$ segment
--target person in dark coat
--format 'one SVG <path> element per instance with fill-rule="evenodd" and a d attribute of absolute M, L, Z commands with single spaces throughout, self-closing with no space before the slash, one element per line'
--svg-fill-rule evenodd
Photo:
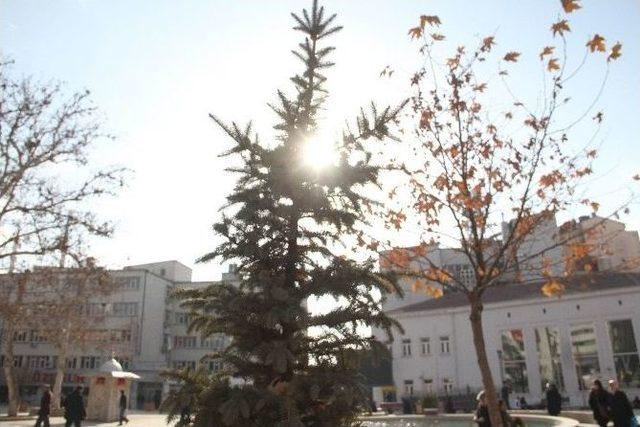
<path fill-rule="evenodd" d="M 485 392 L 481 391 L 477 397 L 478 404 L 473 421 L 478 424 L 478 427 L 491 427 L 491 422 L 489 414 L 488 407 L 486 401 Z"/>
<path fill-rule="evenodd" d="M 511 390 L 509 383 L 505 381 L 501 389 L 501 397 L 508 411 L 509 410 L 511 409 L 510 404 L 509 397 Z"/>
<path fill-rule="evenodd" d="M 619 389 L 618 381 L 613 380 L 609 380 L 609 384 L 610 394 L 609 403 L 610 417 L 614 424 L 614 427 L 631 427 L 631 420 L 634 415 L 631 405 L 625 393 Z"/>
<path fill-rule="evenodd" d="M 43 393 L 41 398 L 37 421 L 36 422 L 35 427 L 40 427 L 41 423 L 45 427 L 49 427 L 50 423 L 49 419 L 51 402 L 52 396 L 49 385 L 43 385 Z"/>
<path fill-rule="evenodd" d="M 119 425 L 122 425 L 123 421 L 128 424 L 129 420 L 126 415 L 127 403 L 127 398 L 125 394 L 124 390 L 120 390 L 119 405 Z"/>
<path fill-rule="evenodd" d="M 82 386 L 77 386 L 72 393 L 67 396 L 63 404 L 65 411 L 65 418 L 66 420 L 65 427 L 71 427 L 72 423 L 76 427 L 81 427 L 81 422 L 86 416 L 84 402 L 82 396 Z"/>
<path fill-rule="evenodd" d="M 594 380 L 589 396 L 589 405 L 593 413 L 594 420 L 602 427 L 606 427 L 609 420 L 609 394 L 602 386 L 601 382 L 598 380 Z"/>
<path fill-rule="evenodd" d="M 548 414 L 554 416 L 558 416 L 561 411 L 562 398 L 555 384 L 551 384 L 547 383 L 546 397 L 547 407 Z"/>

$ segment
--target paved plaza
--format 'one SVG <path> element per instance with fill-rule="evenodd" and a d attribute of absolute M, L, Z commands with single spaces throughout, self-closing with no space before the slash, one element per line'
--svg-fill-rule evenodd
<path fill-rule="evenodd" d="M 128 415 L 130 422 L 126 425 L 129 427 L 138 427 L 142 426 L 149 427 L 162 427 L 167 426 L 166 419 L 166 414 L 133 413 Z M 35 418 L 17 421 L 0 421 L 0 427 L 32 427 L 35 423 Z M 92 426 L 116 426 L 118 422 L 108 422 L 110 423 L 85 421 L 82 425 L 87 427 Z M 61 417 L 53 417 L 50 419 L 52 427 L 59 427 L 65 425 L 65 420 Z"/>

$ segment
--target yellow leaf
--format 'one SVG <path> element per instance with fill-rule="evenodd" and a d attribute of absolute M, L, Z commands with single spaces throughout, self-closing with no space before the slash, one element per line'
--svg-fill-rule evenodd
<path fill-rule="evenodd" d="M 562 283 L 552 279 L 552 280 L 543 285 L 541 289 L 542 292 L 545 296 L 550 297 L 556 296 L 559 297 L 564 293 L 565 287 Z"/>
<path fill-rule="evenodd" d="M 518 58 L 520 55 L 520 53 L 516 52 L 508 52 L 504 57 L 503 59 L 506 61 L 513 62 L 517 62 Z"/>
<path fill-rule="evenodd" d="M 577 2 L 580 0 L 561 0 L 562 6 L 564 10 L 566 13 L 570 13 L 576 10 L 581 8 L 581 5 Z"/>
<path fill-rule="evenodd" d="M 604 38 L 598 34 L 595 34 L 593 38 L 586 45 L 590 50 L 592 52 L 599 51 L 604 52 L 606 51 L 606 47 L 604 42 L 606 38 Z"/>
<path fill-rule="evenodd" d="M 545 46 L 539 56 L 541 61 L 542 59 L 543 61 L 544 56 L 552 54 L 555 48 L 556 47 L 550 46 Z"/>
<path fill-rule="evenodd" d="M 563 35 L 565 31 L 570 33 L 570 28 L 567 20 L 561 20 L 551 26 L 551 28 L 554 38 L 558 32 L 561 36 Z"/>
<path fill-rule="evenodd" d="M 553 58 L 549 60 L 547 67 L 548 71 L 552 72 L 555 70 L 560 70 L 560 67 L 557 61 L 559 61 L 555 58 Z"/>
<path fill-rule="evenodd" d="M 622 46 L 620 42 L 617 42 L 613 47 L 608 57 L 608 61 L 615 60 L 621 56 L 621 50 Z"/>
<path fill-rule="evenodd" d="M 425 289 L 425 293 L 435 299 L 439 298 L 443 296 L 443 292 L 441 288 L 428 285 Z"/>

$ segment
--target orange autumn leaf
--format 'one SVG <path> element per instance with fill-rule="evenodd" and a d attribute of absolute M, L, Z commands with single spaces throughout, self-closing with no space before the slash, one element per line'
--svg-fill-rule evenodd
<path fill-rule="evenodd" d="M 493 36 L 490 36 L 483 39 L 483 44 L 480 50 L 484 52 L 486 51 L 486 52 L 490 51 L 492 46 L 495 45 L 494 38 Z"/>
<path fill-rule="evenodd" d="M 606 38 L 604 38 L 598 34 L 593 35 L 595 36 L 585 45 L 590 49 L 591 52 L 599 51 L 604 52 L 606 51 L 606 47 L 604 42 Z"/>
<path fill-rule="evenodd" d="M 560 70 L 560 67 L 558 63 L 558 59 L 554 58 L 553 58 L 551 59 L 550 59 L 547 66 L 547 70 L 551 72 L 558 70 Z"/>
<path fill-rule="evenodd" d="M 545 46 L 539 56 L 541 61 L 542 59 L 543 61 L 544 56 L 552 54 L 555 48 L 556 47 L 550 46 Z"/>
<path fill-rule="evenodd" d="M 613 47 L 608 57 L 607 61 L 615 60 L 621 56 L 621 52 L 622 44 L 618 41 Z"/>
<path fill-rule="evenodd" d="M 421 28 L 424 28 L 426 23 L 432 26 L 437 26 L 441 24 L 441 22 L 438 16 L 433 16 L 421 15 L 420 18 L 420 24 Z"/>
<path fill-rule="evenodd" d="M 423 29 L 419 27 L 413 27 L 415 28 L 411 28 L 408 33 L 411 37 L 411 39 L 418 38 L 422 37 Z"/>
<path fill-rule="evenodd" d="M 439 298 L 443 296 L 443 292 L 440 288 L 428 285 L 427 285 L 425 289 L 425 293 L 435 299 Z"/>
<path fill-rule="evenodd" d="M 518 58 L 520 55 L 520 53 L 516 52 L 508 52 L 504 57 L 503 59 L 506 61 L 513 62 L 517 62 Z"/>
<path fill-rule="evenodd" d="M 560 297 L 564 293 L 565 287 L 564 285 L 556 280 L 551 280 L 542 286 L 541 290 L 544 295 L 548 297 L 553 297 L 555 296 Z"/>
<path fill-rule="evenodd" d="M 561 0 L 562 6 L 564 10 L 566 13 L 570 13 L 576 10 L 581 8 L 581 5 L 577 2 L 580 0 Z"/>
<path fill-rule="evenodd" d="M 567 20 L 562 20 L 553 24 L 551 27 L 552 33 L 555 38 L 556 34 L 564 35 L 564 32 L 570 32 L 570 28 Z"/>

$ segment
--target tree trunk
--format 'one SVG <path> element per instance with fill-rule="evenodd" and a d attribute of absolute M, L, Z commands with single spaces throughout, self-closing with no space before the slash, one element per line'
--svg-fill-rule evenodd
<path fill-rule="evenodd" d="M 66 341 L 63 345 L 58 348 L 57 360 L 56 365 L 56 371 L 54 383 L 52 391 L 52 397 L 51 406 L 53 410 L 59 410 L 61 401 L 61 394 L 65 371 L 66 362 L 67 346 Z"/>
<path fill-rule="evenodd" d="M 469 298 L 471 308 L 470 319 L 474 345 L 476 352 L 478 364 L 481 374 L 485 393 L 485 397 L 488 407 L 489 414 L 492 427 L 502 427 L 502 419 L 500 413 L 496 389 L 487 356 L 483 332 L 482 317 L 483 306 L 479 295 L 471 294 Z"/>
<path fill-rule="evenodd" d="M 9 320 L 5 321 L 4 342 L 2 354 L 4 355 L 4 365 L 3 367 L 8 394 L 8 417 L 16 416 L 18 412 L 19 400 L 19 392 L 18 385 L 15 373 L 14 360 L 14 341 L 13 341 L 15 328 L 13 321 Z"/>

